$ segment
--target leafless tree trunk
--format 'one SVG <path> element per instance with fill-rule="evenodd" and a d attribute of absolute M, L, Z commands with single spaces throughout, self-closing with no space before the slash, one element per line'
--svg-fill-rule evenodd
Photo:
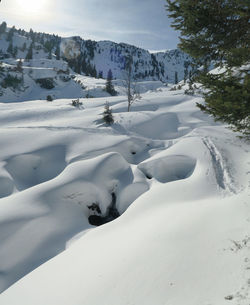
<path fill-rule="evenodd" d="M 133 63 L 132 56 L 129 58 L 127 70 L 125 70 L 123 77 L 124 78 L 123 83 L 124 88 L 127 98 L 128 104 L 127 111 L 129 112 L 134 101 L 135 101 L 141 98 L 140 95 L 136 80 L 134 78 L 132 67 Z"/>

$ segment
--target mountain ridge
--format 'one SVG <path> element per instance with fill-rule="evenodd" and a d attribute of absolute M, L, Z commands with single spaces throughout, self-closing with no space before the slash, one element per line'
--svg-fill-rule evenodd
<path fill-rule="evenodd" d="M 10 28 L 4 27 L 3 22 L 0 31 L 0 59 L 3 60 L 10 58 L 26 59 L 29 46 L 33 44 L 33 58 L 46 58 L 51 59 L 60 57 L 64 60 L 68 62 L 70 68 L 77 73 L 89 76 L 106 78 L 109 69 L 112 70 L 114 78 L 122 78 L 122 73 L 125 68 L 126 61 L 129 56 L 133 57 L 134 76 L 139 80 L 159 80 L 172 83 L 176 82 L 176 72 L 178 80 L 182 80 L 192 70 L 191 65 L 192 60 L 190 56 L 178 49 L 155 52 L 151 53 L 150 51 L 124 42 L 118 43 L 108 40 L 97 41 L 84 39 L 79 36 L 67 37 L 61 37 L 54 34 L 47 34 L 39 32 L 34 32 L 32 29 L 28 32 L 14 27 Z M 73 52 L 73 56 L 68 56 L 67 51 Z"/>

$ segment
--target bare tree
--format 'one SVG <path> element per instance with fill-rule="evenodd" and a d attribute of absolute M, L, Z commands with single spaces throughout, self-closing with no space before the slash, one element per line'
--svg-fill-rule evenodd
<path fill-rule="evenodd" d="M 133 71 L 133 61 L 132 56 L 130 56 L 127 61 L 127 66 L 123 74 L 123 81 L 122 81 L 124 89 L 125 92 L 127 97 L 128 105 L 127 111 L 129 112 L 132 104 L 137 100 L 141 98 L 139 91 L 139 90 L 136 79 L 135 79 Z"/>

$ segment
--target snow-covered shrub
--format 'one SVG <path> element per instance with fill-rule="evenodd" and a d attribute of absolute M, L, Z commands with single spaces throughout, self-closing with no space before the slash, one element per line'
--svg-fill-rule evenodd
<path fill-rule="evenodd" d="M 184 94 L 189 95 L 194 95 L 194 89 L 191 83 L 189 83 L 189 88 L 184 91 Z"/>
<path fill-rule="evenodd" d="M 169 90 L 172 91 L 176 91 L 177 90 L 176 86 L 174 86 Z"/>
<path fill-rule="evenodd" d="M 82 104 L 82 102 L 80 102 L 79 98 L 75 100 L 72 100 L 72 104 L 71 102 L 72 106 L 76 107 L 80 107 Z"/>
<path fill-rule="evenodd" d="M 110 125 L 114 123 L 114 117 L 113 119 L 112 109 L 110 107 L 108 102 L 107 101 L 104 107 L 103 118 L 103 119 L 106 124 Z"/>

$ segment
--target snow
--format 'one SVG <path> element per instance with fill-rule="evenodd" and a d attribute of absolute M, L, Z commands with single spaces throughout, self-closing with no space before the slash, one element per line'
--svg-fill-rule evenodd
<path fill-rule="evenodd" d="M 120 72 L 125 50 L 135 50 L 140 72 L 150 66 L 151 55 L 146 51 L 127 45 L 105 41 L 97 42 L 93 62 L 105 74 L 111 68 L 116 79 L 112 81 L 119 96 L 111 97 L 104 89 L 107 81 L 73 73 L 64 60 L 47 59 L 44 50 L 39 50 L 30 61 L 23 60 L 23 72 L 24 84 L 19 89 L 1 88 L 0 105 L 0 289 L 0 305 L 98 305 L 102 304 L 113 305 L 221 305 L 229 303 L 235 305 L 249 305 L 250 253 L 250 149 L 249 144 L 202 112 L 195 105 L 203 102 L 201 94 L 185 95 L 188 84 L 180 82 L 181 90 L 171 90 L 171 85 L 164 85 L 161 81 L 149 79 L 138 82 L 141 98 L 134 102 L 129 113 Z M 178 50 L 171 50 L 154 54 L 159 62 L 164 62 L 171 81 L 176 69 L 183 74 L 183 63 L 189 58 Z M 114 200 L 119 218 L 98 227 L 89 224 L 88 217 L 100 214 L 90 206 L 98 206 L 102 217 L 106 216 Z M 87 49 L 82 39 L 63 39 L 62 49 L 70 58 Z M 17 59 L 9 58 L 3 62 L 4 71 L 1 77 L 7 73 L 20 77 L 21 73 L 15 70 Z M 112 110 L 115 122 L 110 126 L 103 124 L 102 115 L 107 100 Z M 42 88 L 36 81 L 41 78 L 52 78 L 55 87 L 49 90 Z M 25 41 L 28 47 L 31 41 L 15 33 L 12 44 L 21 47 Z M 2 36 L 0 42 L 2 50 L 6 51 L 8 44 Z M 81 106 L 73 107 L 71 101 L 80 97 Z M 55 99 L 49 103 L 45 99 L 49 94 Z M 18 50 L 18 58 L 24 58 L 25 54 Z"/>
<path fill-rule="evenodd" d="M 94 305 L 161 304 L 186 305 L 211 304 L 249 305 L 249 250 L 250 244 L 249 227 L 249 188 L 250 158 L 249 145 L 223 126 L 214 123 L 211 118 L 201 113 L 195 105 L 202 97 L 184 95 L 183 90 L 171 91 L 169 87 L 144 81 L 141 85 L 144 89 L 141 98 L 133 104 L 130 113 L 126 112 L 126 97 L 122 96 L 81 99 L 82 107 L 77 109 L 71 105 L 71 99 L 60 99 L 49 102 L 38 100 L 19 103 L 1 104 L 0 155 L 0 267 L 1 305 L 69 305 L 89 304 Z M 99 205 L 102 215 L 106 213 L 112 199 L 112 193 L 116 194 L 116 206 L 121 216 L 115 220 L 99 227 L 88 224 L 88 216 L 96 214 L 87 207 L 94 203 Z M 102 122 L 102 113 L 107 100 L 114 112 L 115 123 L 109 127 Z M 102 85 L 101 81 L 78 75 L 79 80 L 84 81 L 95 90 Z"/>

